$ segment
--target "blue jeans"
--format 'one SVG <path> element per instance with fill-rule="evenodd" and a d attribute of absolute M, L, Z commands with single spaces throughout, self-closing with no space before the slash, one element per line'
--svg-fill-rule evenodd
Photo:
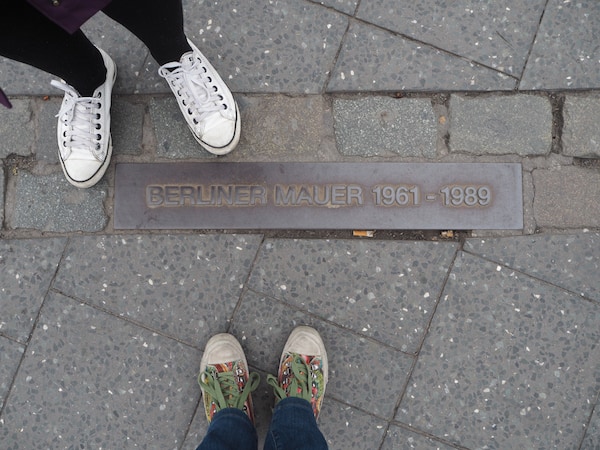
<path fill-rule="evenodd" d="M 318 428 L 310 403 L 300 398 L 287 398 L 280 401 L 275 407 L 268 434 L 265 441 L 264 450 L 327 450 L 328 446 L 324 437 Z M 220 411 L 213 417 L 205 437 L 197 450 L 257 450 L 258 445 L 256 430 L 245 413 L 238 409 L 228 408 Z"/>

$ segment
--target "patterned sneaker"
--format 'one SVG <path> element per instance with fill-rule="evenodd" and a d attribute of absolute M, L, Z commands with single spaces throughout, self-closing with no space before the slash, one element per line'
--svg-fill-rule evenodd
<path fill-rule="evenodd" d="M 110 113 L 112 88 L 116 78 L 116 67 L 112 59 L 103 50 L 99 49 L 107 70 L 106 81 L 95 90 L 93 97 L 81 97 L 77 91 L 71 86 L 62 81 L 53 80 L 50 84 L 66 92 L 58 115 L 57 138 L 59 150 L 59 157 L 65 176 L 71 184 L 80 188 L 87 188 L 93 186 L 102 178 L 108 167 L 112 153 L 112 144 L 110 130 Z"/>
<path fill-rule="evenodd" d="M 223 155 L 232 151 L 239 142 L 241 126 L 240 115 L 237 105 L 230 91 L 219 75 L 210 63 L 194 44 L 188 40 L 193 51 L 183 54 L 179 62 L 167 63 L 159 68 L 159 75 L 165 78 L 177 100 L 180 109 L 195 139 L 208 151 L 216 155 Z"/>
<path fill-rule="evenodd" d="M 251 393 L 258 388 L 260 379 L 257 373 L 249 374 L 247 362 L 242 348 L 238 341 L 232 335 L 224 333 L 213 336 L 208 342 L 201 361 L 200 372 L 198 379 L 202 392 L 206 415 L 209 423 L 217 412 L 225 408 L 237 408 L 243 410 L 254 425 L 254 417 Z"/>
<path fill-rule="evenodd" d="M 269 374 L 266 381 L 274 388 L 277 402 L 288 397 L 297 397 L 302 398 L 310 402 L 316 419 L 318 419 L 328 378 L 328 364 L 326 351 L 322 340 L 318 332 L 312 328 L 305 326 L 298 326 L 290 335 L 284 347 L 280 362 L 277 378 Z"/>

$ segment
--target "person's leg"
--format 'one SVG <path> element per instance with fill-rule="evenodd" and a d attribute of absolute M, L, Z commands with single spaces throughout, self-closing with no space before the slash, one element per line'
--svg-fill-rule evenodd
<path fill-rule="evenodd" d="M 63 79 L 83 96 L 92 96 L 95 89 L 106 80 L 106 69 L 102 56 L 98 50 L 80 30 L 71 35 L 52 22 L 25 1 L 17 1 L 11 3 L 10 7 L 4 8 L 2 15 L 2 25 L 0 29 L 0 55 L 35 67 Z"/>
<path fill-rule="evenodd" d="M 325 450 L 329 447 L 324 437 L 317 425 L 317 420 L 319 415 L 328 378 L 328 365 L 327 354 L 322 339 L 316 330 L 305 326 L 300 326 L 293 330 L 284 347 L 281 358 L 277 378 L 269 375 L 267 382 L 275 388 L 275 394 L 277 401 L 272 420 L 265 442 L 264 450 Z"/>
<path fill-rule="evenodd" d="M 0 55 L 35 67 L 62 78 L 65 82 L 53 80 L 52 84 L 65 92 L 62 105 L 58 115 L 57 140 L 61 165 L 68 181 L 77 187 L 86 188 L 95 185 L 103 176 L 110 162 L 112 147 L 110 131 L 110 112 L 112 88 L 116 77 L 116 68 L 111 58 L 92 44 L 80 30 L 70 35 L 24 1 L 16 1 L 3 11 L 3 24 L 0 28 Z"/>
<path fill-rule="evenodd" d="M 234 408 L 228 408 L 220 411 L 215 414 L 208 428 L 207 433 L 197 450 L 257 450 L 257 434 L 254 426 L 246 414 L 241 410 Z"/>
<path fill-rule="evenodd" d="M 194 137 L 200 145 L 213 154 L 220 155 L 227 154 L 235 148 L 240 138 L 241 119 L 237 105 L 228 87 L 208 60 L 185 36 L 183 22 L 183 10 L 181 0 L 114 0 L 102 11 L 127 28 L 140 38 L 148 47 L 151 53 L 160 65 L 159 74 L 165 78 L 177 100 L 180 109 Z"/>
<path fill-rule="evenodd" d="M 254 424 L 254 418 L 251 394 L 258 386 L 259 380 L 258 374 L 254 373 L 250 374 L 245 356 L 242 348 L 238 341 L 231 335 L 223 333 L 212 337 L 207 344 L 200 365 L 200 374 L 198 379 L 202 392 L 203 402 L 209 426 L 207 433 L 197 450 L 257 450 L 257 436 Z"/>
<path fill-rule="evenodd" d="M 108 16 L 125 27 L 139 38 L 147 46 L 155 60 L 161 65 L 174 61 L 178 61 L 184 53 L 192 51 L 184 32 L 182 0 L 114 0 L 102 10 Z"/>

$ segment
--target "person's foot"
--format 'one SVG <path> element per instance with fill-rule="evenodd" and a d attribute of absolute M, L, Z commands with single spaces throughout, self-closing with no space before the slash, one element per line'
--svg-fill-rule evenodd
<path fill-rule="evenodd" d="M 254 423 L 254 416 L 251 394 L 259 385 L 259 375 L 255 373 L 249 374 L 248 365 L 242 348 L 236 338 L 229 334 L 223 333 L 214 336 L 207 342 L 200 366 L 200 374 L 198 379 L 202 392 L 206 415 L 209 423 L 217 412 L 225 408 L 236 408 L 245 411 L 252 423 Z"/>
<path fill-rule="evenodd" d="M 59 157 L 65 176 L 71 184 L 80 188 L 88 188 L 96 184 L 102 178 L 108 167 L 112 153 L 112 143 L 110 131 L 110 113 L 112 89 L 116 78 L 116 66 L 111 57 L 99 48 L 107 70 L 106 81 L 95 90 L 92 97 L 82 97 L 74 88 L 63 81 L 52 80 L 51 84 L 65 92 L 62 104 L 58 115 L 57 138 L 59 150 Z"/>
<path fill-rule="evenodd" d="M 277 378 L 271 375 L 267 376 L 267 381 L 274 389 L 277 402 L 285 398 L 292 397 L 302 398 L 310 402 L 316 419 L 319 415 L 328 378 L 328 363 L 326 351 L 322 340 L 319 334 L 315 329 L 305 326 L 299 326 L 292 331 L 284 347 L 280 361 Z"/>
<path fill-rule="evenodd" d="M 229 89 L 211 64 L 192 42 L 188 40 L 192 50 L 182 55 L 179 61 L 165 64 L 159 68 L 159 74 L 166 79 L 177 100 L 180 109 L 195 139 L 208 151 L 216 155 L 223 155 L 232 151 L 239 142 L 241 126 L 240 114 L 236 103 Z"/>

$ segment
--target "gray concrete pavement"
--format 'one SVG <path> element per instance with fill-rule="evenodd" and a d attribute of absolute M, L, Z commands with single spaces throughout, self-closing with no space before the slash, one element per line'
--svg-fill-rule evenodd
<path fill-rule="evenodd" d="M 242 111 L 243 132 L 239 148 L 219 162 L 262 161 L 519 162 L 523 168 L 524 229 L 518 232 L 466 230 L 447 240 L 438 233 L 375 233 L 374 239 L 352 239 L 349 233 L 260 232 L 121 232 L 113 227 L 114 167 L 121 162 L 215 161 L 194 142 L 143 44 L 100 14 L 85 25 L 85 32 L 116 59 L 119 70 L 113 116 L 114 159 L 103 182 L 90 190 L 78 191 L 64 180 L 56 157 L 55 116 L 60 100 L 49 87 L 49 75 L 0 59 L 0 83 L 16 108 L 0 111 L 0 447 L 8 449 L 53 448 L 153 448 L 194 449 L 207 429 L 195 378 L 204 344 L 213 333 L 228 331 L 238 338 L 263 381 L 255 396 L 259 433 L 264 436 L 274 399 L 264 380 L 275 369 L 280 348 L 294 325 L 309 324 L 321 331 L 330 355 L 331 379 L 320 423 L 332 449 L 600 449 L 600 207 L 600 137 L 595 118 L 600 111 L 600 51 L 595 39 L 600 29 L 598 2 L 553 0 L 482 2 L 328 0 L 228 1 L 185 0 L 186 30 L 230 84 Z"/>

